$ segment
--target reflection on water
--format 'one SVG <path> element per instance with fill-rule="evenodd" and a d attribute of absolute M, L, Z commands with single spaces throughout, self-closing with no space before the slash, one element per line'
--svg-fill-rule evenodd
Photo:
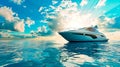
<path fill-rule="evenodd" d="M 72 42 L 65 44 L 59 43 L 55 43 L 52 41 L 40 41 L 24 40 L 14 40 L 10 41 L 11 40 L 7 41 L 0 41 L 0 66 L 9 67 L 43 67 L 81 67 L 79 66 L 84 67 L 119 67 L 120 63 L 120 49 L 119 51 L 120 46 L 119 42 L 113 42 L 109 43 L 103 42 Z"/>
<path fill-rule="evenodd" d="M 77 67 L 81 66 L 85 66 L 86 67 L 88 64 L 89 67 L 98 66 L 92 63 L 96 61 L 95 60 L 96 58 L 100 58 L 100 55 L 96 54 L 99 53 L 103 50 L 101 49 L 105 49 L 105 46 L 101 44 L 105 44 L 105 42 L 71 42 L 67 44 L 63 47 L 63 51 L 61 52 L 65 52 L 64 55 L 65 53 L 68 57 L 69 58 L 65 60 L 69 63 L 64 63 L 67 65 L 71 65 L 69 64 L 73 65 L 73 67 L 79 66 Z"/>
<path fill-rule="evenodd" d="M 103 43 L 97 42 L 91 42 L 93 43 L 89 42 L 84 43 L 86 42 L 72 42 L 67 44 L 63 47 L 66 48 L 69 53 L 72 52 L 72 53 L 83 54 L 90 56 L 95 56 L 95 53 L 97 53 L 101 50 L 97 49 L 101 46 L 100 44 L 104 43 L 102 42 Z M 104 48 L 104 47 L 105 46 L 101 47 Z M 98 57 L 97 55 L 96 57 Z"/>
<path fill-rule="evenodd" d="M 120 47 L 120 43 L 119 45 L 120 42 L 113 42 L 109 43 L 105 42 L 71 42 L 67 44 L 62 48 L 62 52 L 63 52 L 65 57 L 67 57 L 65 60 L 64 65 L 68 66 L 69 65 L 71 64 L 71 67 L 80 67 L 78 66 L 85 67 L 119 67 L 120 65 L 120 51 L 118 47 Z"/>

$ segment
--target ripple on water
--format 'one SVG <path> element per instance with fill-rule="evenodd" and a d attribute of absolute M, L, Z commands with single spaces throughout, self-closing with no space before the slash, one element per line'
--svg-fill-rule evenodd
<path fill-rule="evenodd" d="M 17 66 L 24 67 L 65 67 L 85 67 L 119 67 L 120 65 L 120 46 L 119 41 L 117 42 L 83 42 L 70 42 L 66 44 L 60 43 L 55 43 L 52 41 L 40 41 L 24 40 L 12 40 L 10 41 L 1 41 L 0 44 L 0 66 L 11 67 L 19 67 Z"/>

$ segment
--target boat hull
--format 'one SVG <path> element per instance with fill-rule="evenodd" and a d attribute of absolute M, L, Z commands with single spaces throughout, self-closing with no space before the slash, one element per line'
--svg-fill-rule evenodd
<path fill-rule="evenodd" d="M 102 35 L 96 35 L 88 34 L 90 35 L 86 34 L 88 35 L 80 34 L 79 32 L 79 34 L 68 32 L 60 32 L 58 33 L 62 36 L 67 40 L 71 42 L 105 42 L 109 40 L 105 37 L 102 37 L 105 35 L 100 36 Z"/>

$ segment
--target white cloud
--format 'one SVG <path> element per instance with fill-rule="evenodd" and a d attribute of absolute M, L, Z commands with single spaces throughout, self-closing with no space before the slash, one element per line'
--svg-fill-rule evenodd
<path fill-rule="evenodd" d="M 58 1 L 56 0 L 52 0 L 52 4 L 54 5 L 58 3 Z"/>
<path fill-rule="evenodd" d="M 82 6 L 87 5 L 88 1 L 86 0 L 82 0 L 82 3 L 81 1 L 80 6 Z"/>
<path fill-rule="evenodd" d="M 26 21 L 25 21 L 28 26 L 29 27 L 34 24 L 35 24 L 35 21 L 31 20 L 28 16 Z"/>
<path fill-rule="evenodd" d="M 51 13 L 48 13 L 46 14 L 46 18 L 48 22 L 49 27 L 53 30 L 59 31 L 73 29 L 77 29 L 83 27 L 94 25 L 97 23 L 93 22 L 95 23 L 92 22 L 96 19 L 93 18 L 91 13 L 88 13 L 84 14 L 80 13 L 79 9 L 77 8 L 77 4 L 70 1 L 62 1 L 60 5 L 55 9 L 52 10 L 56 11 L 52 13 L 54 15 L 51 15 Z"/>
<path fill-rule="evenodd" d="M 5 22 L 0 24 L 0 29 L 7 29 L 21 32 L 24 32 L 24 20 L 23 20 L 16 16 L 14 16 L 15 14 L 12 10 L 11 8 L 4 6 L 0 8 L 0 16 L 5 17 L 2 19 L 6 19 L 3 21 Z"/>
<path fill-rule="evenodd" d="M 13 15 L 15 14 L 12 10 L 11 8 L 4 6 L 5 7 L 1 7 L 0 10 L 0 16 L 3 16 L 5 19 L 6 20 L 10 22 L 14 20 L 14 16 Z"/>
<path fill-rule="evenodd" d="M 55 9 L 55 7 L 50 5 L 50 8 Z"/>
<path fill-rule="evenodd" d="M 117 42 L 117 40 L 120 41 L 120 36 L 119 38 L 120 34 L 120 31 L 116 31 L 114 32 L 104 32 L 108 39 L 114 41 L 112 40 L 116 40 Z"/>
<path fill-rule="evenodd" d="M 105 4 L 107 0 L 99 0 L 98 4 L 94 7 L 97 8 L 101 7 L 106 5 Z"/>
<path fill-rule="evenodd" d="M 18 5 L 20 5 L 25 1 L 23 0 L 11 0 L 12 2 Z"/>
<path fill-rule="evenodd" d="M 0 38 L 3 39 L 7 39 L 11 38 L 9 39 L 13 38 L 11 39 L 18 38 L 22 38 L 20 39 L 27 38 L 32 38 L 37 37 L 31 34 L 28 34 L 24 33 L 26 34 L 17 32 L 4 29 L 0 29 Z M 13 34 L 14 33 L 16 34 Z"/>
<path fill-rule="evenodd" d="M 62 3 L 58 6 L 57 7 L 52 5 L 48 7 L 52 8 L 50 9 L 44 7 L 40 8 L 41 13 L 41 15 L 43 11 L 44 12 L 43 15 L 46 15 L 44 20 L 47 20 L 44 22 L 47 22 L 49 26 L 52 30 L 59 31 L 74 29 L 76 29 L 84 27 L 92 26 L 96 25 L 100 22 L 101 22 L 98 18 L 94 16 L 94 13 L 84 13 L 84 14 L 81 12 L 80 11 L 77 7 L 78 6 L 77 3 L 75 3 L 70 0 L 64 0 L 60 2 Z M 99 24 L 102 26 L 107 26 L 104 24 L 108 23 L 111 23 L 108 21 L 113 21 L 113 19 L 105 18 L 105 21 L 104 22 L 106 23 L 102 24 L 103 23 Z M 107 0 L 103 0 L 99 1 L 97 8 L 99 6 L 103 6 L 106 1 Z M 81 6 L 82 6 L 86 5 L 88 2 L 88 0 L 82 0 L 81 4 L 80 2 Z M 50 10 L 52 10 L 55 12 L 50 12 Z"/>
<path fill-rule="evenodd" d="M 50 28 L 54 30 L 58 30 L 58 29 L 60 30 L 61 28 L 65 27 L 61 25 L 65 24 L 64 22 L 66 22 L 65 15 L 67 17 L 71 15 L 68 15 L 67 11 L 70 13 L 71 12 L 72 13 L 74 9 L 74 12 L 76 12 L 77 11 L 77 4 L 76 3 L 73 3 L 69 0 L 68 1 L 62 1 L 61 4 L 58 7 L 50 6 L 51 9 L 45 9 L 48 10 L 48 11 L 52 9 L 52 10 L 54 10 L 54 12 L 50 12 L 50 13 L 46 12 L 46 18 Z M 54 8 L 56 8 L 55 10 Z M 66 13 L 67 13 L 67 14 Z M 68 15 L 68 16 L 67 16 Z M 60 29 L 59 29 L 60 28 Z"/>
<path fill-rule="evenodd" d="M 109 18 L 105 16 L 100 16 L 103 18 L 98 18 L 98 22 L 97 22 L 100 28 L 105 28 L 109 27 L 109 24 L 114 24 L 114 19 L 116 18 Z"/>
<path fill-rule="evenodd" d="M 41 12 L 44 8 L 45 7 L 40 7 L 38 11 Z"/>
<path fill-rule="evenodd" d="M 5 38 L 8 37 L 12 37 L 10 34 L 0 31 L 0 38 L 4 38 L 3 37 Z"/>
<path fill-rule="evenodd" d="M 42 32 L 41 27 L 36 28 L 38 29 L 38 32 Z"/>
<path fill-rule="evenodd" d="M 119 38 L 120 34 L 120 30 L 115 28 L 102 28 L 98 30 L 102 32 L 103 32 L 109 40 L 110 42 L 113 41 L 120 41 L 120 36 Z"/>
<path fill-rule="evenodd" d="M 24 20 L 20 20 L 14 23 L 16 24 L 14 26 L 15 30 L 19 31 L 20 32 L 24 32 Z"/>
<path fill-rule="evenodd" d="M 39 27 L 38 28 L 38 32 L 42 32 L 47 33 L 48 32 L 46 26 L 41 26 Z"/>

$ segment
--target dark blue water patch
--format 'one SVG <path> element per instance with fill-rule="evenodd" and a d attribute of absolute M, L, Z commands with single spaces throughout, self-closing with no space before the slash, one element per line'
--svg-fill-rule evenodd
<path fill-rule="evenodd" d="M 119 41 L 113 42 L 70 42 L 66 44 L 58 43 L 53 42 L 55 41 L 44 41 L 20 40 L 11 40 L 7 41 L 0 41 L 0 66 L 7 67 L 71 67 L 106 67 L 119 67 L 120 63 L 120 52 L 119 48 L 120 46 Z"/>
<path fill-rule="evenodd" d="M 84 54 L 92 57 L 96 55 L 96 53 L 98 53 L 101 52 L 102 49 L 105 49 L 105 47 L 102 45 L 101 44 L 105 43 L 105 42 L 70 42 L 70 43 L 65 44 L 64 48 L 67 49 L 68 52 L 78 53 L 77 54 Z M 98 57 L 97 55 L 96 57 Z M 99 48 L 100 47 L 100 48 Z M 99 49 L 98 48 L 99 48 Z"/>
<path fill-rule="evenodd" d="M 120 55 L 118 47 L 120 47 L 119 43 L 118 45 L 119 42 L 116 43 L 112 42 L 107 43 L 109 42 L 71 42 L 67 44 L 62 48 L 64 48 L 63 51 L 64 52 L 66 53 L 68 58 L 70 57 L 72 57 L 73 60 L 73 58 L 76 59 L 74 58 L 80 59 L 76 61 L 79 61 L 75 63 L 75 64 L 79 64 L 79 66 L 84 67 L 105 67 L 107 66 L 112 67 L 110 66 L 115 67 L 119 65 L 120 65 L 120 60 L 119 62 Z M 92 58 L 93 60 L 94 58 L 94 62 L 89 61 L 85 60 L 85 62 L 81 64 L 82 63 L 78 62 L 83 60 L 86 59 L 82 57 L 83 59 L 81 60 L 81 56 L 75 57 L 73 57 L 77 55 L 81 55 L 89 59 L 88 57 Z M 69 59 L 67 59 L 66 62 L 67 62 L 67 60 L 69 61 Z M 111 64 L 112 62 L 113 64 L 113 65 Z M 71 58 L 70 60 L 72 61 Z M 74 63 L 74 60 L 73 61 Z"/>

